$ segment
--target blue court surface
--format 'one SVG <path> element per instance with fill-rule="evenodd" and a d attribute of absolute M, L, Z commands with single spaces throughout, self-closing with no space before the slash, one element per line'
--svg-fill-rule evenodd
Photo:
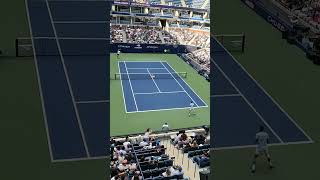
<path fill-rule="evenodd" d="M 272 145 L 281 145 L 307 143 L 312 143 L 312 140 L 303 130 L 267 92 L 259 84 L 218 41 L 212 38 L 213 48 L 217 48 L 213 52 L 213 64 L 212 68 L 213 76 L 211 96 L 212 109 L 211 114 L 211 120 L 214 134 L 211 144 L 217 149 L 230 149 L 235 148 L 250 147 L 254 145 L 255 136 L 260 125 L 264 126 L 269 134 Z"/>
<path fill-rule="evenodd" d="M 106 145 L 109 138 L 109 125 L 108 121 L 109 107 L 109 78 L 108 74 L 109 70 L 109 56 L 106 52 L 109 42 L 107 30 L 109 16 L 110 2 L 106 1 L 91 1 L 37 0 L 26 0 L 27 10 L 34 49 L 36 67 L 38 78 L 40 94 L 42 102 L 44 118 L 48 141 L 49 150 L 52 162 L 107 158 L 107 149 Z"/>
<path fill-rule="evenodd" d="M 126 113 L 156 111 L 191 108 L 190 107 L 191 100 L 194 104 L 194 108 L 208 107 L 205 102 L 201 99 L 175 70 L 165 61 L 149 61 L 151 62 L 144 61 L 140 62 L 120 61 L 118 65 L 121 78 L 121 84 L 123 92 L 123 96 Z"/>

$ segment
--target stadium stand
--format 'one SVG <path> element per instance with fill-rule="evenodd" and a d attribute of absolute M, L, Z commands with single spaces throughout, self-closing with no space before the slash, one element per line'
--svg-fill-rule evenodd
<path fill-rule="evenodd" d="M 149 129 L 143 134 L 139 134 L 123 137 L 113 137 L 110 142 L 111 146 L 110 150 L 112 155 L 110 164 L 111 172 L 111 180 L 126 179 L 143 179 L 147 180 L 156 179 L 160 180 L 179 179 L 184 180 L 195 179 L 201 169 L 209 166 L 210 135 L 205 127 L 197 127 L 186 130 L 176 130 L 161 132 L 153 132 Z M 195 171 L 190 171 L 190 160 L 195 166 Z"/>
<path fill-rule="evenodd" d="M 282 37 L 287 40 L 288 43 L 297 45 L 299 47 L 304 50 L 308 59 L 312 60 L 314 64 L 320 64 L 320 42 L 319 38 L 320 28 L 320 1 L 318 0 L 263 0 L 241 0 L 245 3 L 252 9 L 265 19 L 271 24 L 275 27 L 282 32 Z"/>
<path fill-rule="evenodd" d="M 202 168 L 209 167 L 210 165 L 210 134 L 189 134 L 189 135 L 182 131 L 183 132 L 178 132 L 176 136 L 171 136 L 171 141 L 172 143 L 177 149 L 182 151 L 182 153 L 187 154 L 187 157 L 192 160 L 192 162 L 198 165 L 199 169 Z"/>
<path fill-rule="evenodd" d="M 276 0 L 279 2 L 285 7 L 294 13 L 292 14 L 304 20 L 314 27 L 318 29 L 320 29 L 320 1 L 318 0 L 303 0 L 305 1 L 297 0 Z"/>
<path fill-rule="evenodd" d="M 210 36 L 209 31 L 190 28 L 174 28 L 170 27 L 165 30 L 158 26 L 131 25 L 112 25 L 111 32 L 111 41 L 114 43 L 152 44 L 188 45 L 197 47 L 198 49 L 194 51 L 191 51 L 181 55 L 181 57 L 185 59 L 190 64 L 202 75 L 209 81 L 210 67 Z"/>

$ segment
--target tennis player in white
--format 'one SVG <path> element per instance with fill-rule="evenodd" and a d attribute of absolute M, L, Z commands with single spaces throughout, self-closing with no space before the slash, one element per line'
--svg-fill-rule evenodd
<path fill-rule="evenodd" d="M 194 104 L 192 100 L 190 103 L 189 114 L 189 118 L 193 113 L 194 115 Z"/>
<path fill-rule="evenodd" d="M 251 169 L 251 173 L 255 173 L 256 169 L 256 160 L 259 156 L 264 155 L 267 159 L 269 167 L 271 170 L 273 167 L 270 155 L 268 151 L 269 135 L 264 131 L 264 127 L 262 126 L 260 126 L 259 131 L 256 135 L 255 140 L 256 146 L 256 150 L 252 164 Z"/>
<path fill-rule="evenodd" d="M 119 60 L 120 53 L 120 49 L 118 49 L 117 53 L 117 57 Z"/>

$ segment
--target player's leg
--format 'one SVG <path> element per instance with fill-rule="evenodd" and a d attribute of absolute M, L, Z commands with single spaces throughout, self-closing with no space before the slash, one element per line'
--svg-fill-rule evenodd
<path fill-rule="evenodd" d="M 251 173 L 255 173 L 256 169 L 256 160 L 259 156 L 260 153 L 258 149 L 256 149 L 256 151 L 254 155 L 251 167 Z"/>
<path fill-rule="evenodd" d="M 267 159 L 270 170 L 271 169 L 273 168 L 273 163 L 272 165 L 271 157 L 268 151 L 268 149 L 264 150 L 264 153 Z"/>
<path fill-rule="evenodd" d="M 195 115 L 195 112 L 193 107 L 190 107 L 189 112 L 189 116 L 194 115 Z"/>

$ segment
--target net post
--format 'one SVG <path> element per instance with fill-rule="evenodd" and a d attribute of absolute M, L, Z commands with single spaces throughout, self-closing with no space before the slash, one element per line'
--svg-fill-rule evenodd
<path fill-rule="evenodd" d="M 19 56 L 18 47 L 19 49 L 18 42 L 18 38 L 16 38 L 15 41 L 15 53 L 16 57 L 20 57 Z"/>
<path fill-rule="evenodd" d="M 242 34 L 242 54 L 244 52 L 245 48 L 245 34 Z"/>

